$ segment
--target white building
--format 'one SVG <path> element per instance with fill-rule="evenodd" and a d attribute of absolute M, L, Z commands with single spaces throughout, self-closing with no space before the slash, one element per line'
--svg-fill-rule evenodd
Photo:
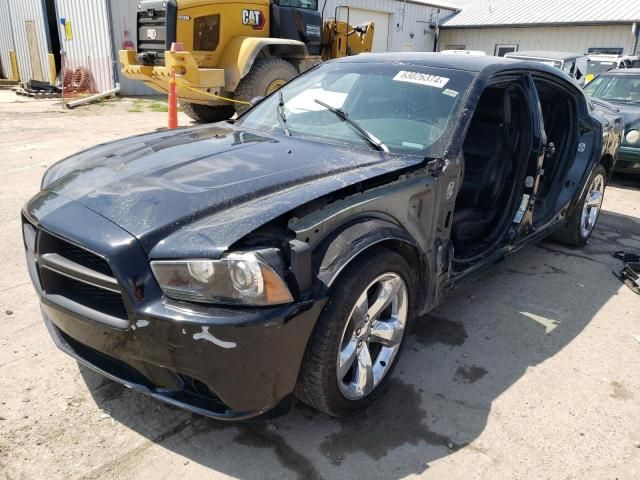
<path fill-rule="evenodd" d="M 451 49 L 481 50 L 490 55 L 503 55 L 511 51 L 548 50 L 581 53 L 617 53 L 632 54 L 639 50 L 638 37 L 640 30 L 640 0 L 456 0 L 462 7 L 461 12 L 444 21 L 441 26 L 438 50 Z"/>
<path fill-rule="evenodd" d="M 356 25 L 368 21 L 374 22 L 375 28 L 373 48 L 373 52 L 418 51 L 435 52 L 437 25 L 460 10 L 456 3 L 436 0 L 348 0 L 327 0 L 324 10 L 324 19 L 337 16 L 339 20 L 347 21 L 347 12 L 349 16 L 349 24 Z M 324 1 L 319 0 L 319 9 L 322 10 Z"/>

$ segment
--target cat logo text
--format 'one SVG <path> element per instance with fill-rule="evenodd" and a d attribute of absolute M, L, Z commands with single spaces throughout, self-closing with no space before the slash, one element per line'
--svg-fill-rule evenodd
<path fill-rule="evenodd" d="M 248 10 L 246 9 L 242 11 L 242 24 L 251 26 L 255 30 L 262 30 L 265 24 L 265 17 L 260 10 Z"/>

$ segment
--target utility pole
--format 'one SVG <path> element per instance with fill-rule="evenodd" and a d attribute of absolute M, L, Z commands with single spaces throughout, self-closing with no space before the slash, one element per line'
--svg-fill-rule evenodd
<path fill-rule="evenodd" d="M 439 19 L 440 9 L 438 8 L 436 12 L 435 24 L 434 33 L 434 39 L 433 52 L 437 52 L 438 50 L 437 45 L 438 47 L 439 33 Z"/>

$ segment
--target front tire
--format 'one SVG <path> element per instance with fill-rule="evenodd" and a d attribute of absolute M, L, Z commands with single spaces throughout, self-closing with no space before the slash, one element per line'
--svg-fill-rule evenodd
<path fill-rule="evenodd" d="M 256 97 L 265 97 L 285 84 L 299 73 L 296 67 L 288 61 L 280 58 L 271 57 L 257 60 L 253 65 L 250 71 L 240 82 L 237 87 L 234 95 L 236 100 L 249 103 Z M 244 113 L 250 106 L 245 104 L 237 103 L 235 107 L 238 114 Z"/>
<path fill-rule="evenodd" d="M 553 238 L 558 241 L 573 246 L 580 247 L 586 244 L 595 226 L 600 213 L 603 198 L 607 180 L 607 174 L 606 170 L 602 164 L 598 164 L 593 169 L 587 182 L 587 188 L 580 198 L 578 204 L 568 219 L 567 224 L 564 228 L 555 234 Z"/>
<path fill-rule="evenodd" d="M 213 123 L 226 120 L 232 117 L 235 112 L 234 107 L 230 105 L 220 105 L 212 106 L 180 101 L 180 106 L 183 112 L 193 120 L 199 123 Z"/>
<path fill-rule="evenodd" d="M 378 248 L 356 258 L 331 289 L 328 302 L 320 317 L 307 347 L 296 391 L 297 398 L 328 415 L 342 417 L 365 407 L 373 400 L 393 371 L 402 348 L 409 322 L 412 318 L 416 283 L 414 273 L 403 257 L 394 251 Z"/>

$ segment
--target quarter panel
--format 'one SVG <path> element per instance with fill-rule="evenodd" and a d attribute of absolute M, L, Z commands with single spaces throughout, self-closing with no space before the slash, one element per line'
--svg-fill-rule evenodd
<path fill-rule="evenodd" d="M 392 183 L 335 202 L 300 219 L 292 219 L 289 223 L 289 228 L 294 231 L 297 239 L 308 244 L 312 250 L 313 260 L 318 279 L 323 288 L 328 289 L 346 266 L 356 257 L 368 248 L 380 242 L 391 240 L 403 242 L 416 248 L 422 264 L 417 267 L 425 289 L 423 305 L 433 305 L 437 296 L 436 248 L 438 239 L 443 233 L 437 228 L 441 205 L 441 181 L 422 171 L 408 178 L 404 177 Z"/>

